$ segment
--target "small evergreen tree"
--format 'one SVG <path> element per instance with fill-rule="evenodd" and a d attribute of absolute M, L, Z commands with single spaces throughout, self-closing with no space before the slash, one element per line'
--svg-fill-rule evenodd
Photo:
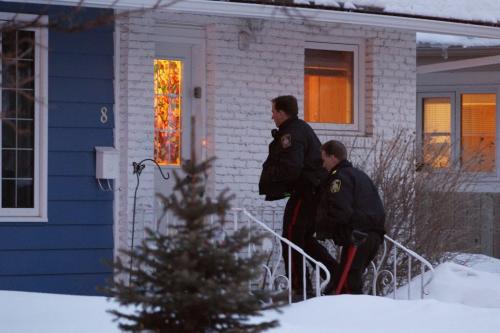
<path fill-rule="evenodd" d="M 210 160 L 197 165 L 191 161 L 182 166 L 186 176 L 182 177 L 174 173 L 176 183 L 173 194 L 168 197 L 161 197 L 166 210 L 171 210 L 182 222 L 169 227 L 169 232 L 163 234 L 147 229 L 145 240 L 132 251 L 123 251 L 134 263 L 133 267 L 119 259 L 114 265 L 116 276 L 131 275 L 130 283 L 126 280 L 117 280 L 105 290 L 123 306 L 129 306 L 123 310 L 113 310 L 109 311 L 119 320 L 119 328 L 125 331 L 180 332 L 200 333 L 217 332 L 260 332 L 278 325 L 277 321 L 259 322 L 249 318 L 259 316 L 262 309 L 275 308 L 280 304 L 263 306 L 262 300 L 270 299 L 270 293 L 262 290 L 249 292 L 249 282 L 257 278 L 262 260 L 262 255 L 246 256 L 237 256 L 252 243 L 259 243 L 262 236 L 250 234 L 245 228 L 220 238 L 225 213 L 230 207 L 227 191 L 222 192 L 215 202 L 205 196 L 204 175 L 210 166 Z M 207 218 L 215 213 L 220 219 L 214 223 L 210 223 Z"/>

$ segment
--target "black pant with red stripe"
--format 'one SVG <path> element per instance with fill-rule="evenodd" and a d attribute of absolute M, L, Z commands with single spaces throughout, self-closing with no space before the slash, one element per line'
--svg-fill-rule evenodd
<path fill-rule="evenodd" d="M 350 269 L 347 274 L 347 278 L 344 284 L 339 289 L 338 285 L 341 279 L 342 274 L 346 267 L 349 255 L 349 251 L 353 252 L 352 245 L 343 246 L 341 252 L 339 269 L 335 270 L 331 282 L 325 289 L 325 294 L 337 294 L 335 290 L 340 289 L 339 294 L 363 294 L 363 285 L 362 276 L 366 268 L 375 257 L 382 242 L 381 237 L 377 232 L 369 232 L 364 240 L 356 247 Z"/>
<path fill-rule="evenodd" d="M 331 272 L 335 271 L 335 267 L 337 263 L 324 247 L 313 237 L 315 229 L 314 224 L 316 212 L 316 205 L 317 201 L 313 195 L 309 193 L 299 195 L 294 193 L 289 199 L 285 207 L 283 226 L 283 237 L 288 239 L 303 249 L 309 255 L 315 259 L 323 263 Z M 302 294 L 303 289 L 303 265 L 302 256 L 296 251 L 292 249 L 291 269 L 292 273 L 292 291 Z M 289 277 L 288 260 L 288 246 L 283 242 L 283 257 L 287 274 Z M 312 285 L 309 276 L 306 271 L 306 289 L 312 292 Z"/>

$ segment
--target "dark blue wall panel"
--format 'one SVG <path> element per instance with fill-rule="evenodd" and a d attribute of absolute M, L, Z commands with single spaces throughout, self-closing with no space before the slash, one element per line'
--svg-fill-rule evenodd
<path fill-rule="evenodd" d="M 49 128 L 49 152 L 58 151 L 62 151 L 91 152 L 95 151 L 95 146 L 113 146 L 113 131 L 107 128 L 71 128 L 65 127 L 57 128 L 53 128 Z"/>
<path fill-rule="evenodd" d="M 100 123 L 98 128 L 112 128 L 114 124 L 113 109 L 113 105 L 110 103 L 86 103 L 54 102 L 49 107 L 49 127 L 81 127 L 90 128 L 95 127 L 97 121 L 101 122 Z M 107 119 L 102 118 L 107 122 L 102 123 L 101 118 L 103 115 L 103 107 L 107 108 L 104 114 L 107 114 Z"/>
<path fill-rule="evenodd" d="M 35 292 L 42 292 L 80 295 L 95 294 L 100 294 L 95 288 L 104 286 L 111 277 L 111 275 L 108 271 L 107 273 L 94 273 L 39 275 L 0 275 L 0 286 L 6 290 L 19 290 Z"/>
<path fill-rule="evenodd" d="M 64 54 L 64 59 L 59 59 L 55 57 L 49 57 L 49 65 L 52 77 L 80 78 L 101 79 L 112 79 L 114 74 L 113 69 L 113 59 L 107 55 L 95 55 L 76 53 L 52 52 L 54 54 Z"/>
<path fill-rule="evenodd" d="M 46 274 L 75 274 L 83 272 L 102 273 L 108 272 L 112 269 L 95 258 L 106 258 L 112 256 L 112 249 L 96 249 L 82 250 L 64 249 L 62 250 L 52 250 L 20 251 L 16 250 L 8 251 L 5 250 L 0 252 L 0 261 L 4 263 L 0 269 L 13 275 Z"/>
<path fill-rule="evenodd" d="M 79 32 L 76 37 L 74 33 L 68 32 L 55 31 L 51 33 L 51 37 L 49 43 L 49 48 L 50 52 L 59 53 L 91 54 L 96 55 L 113 55 L 113 47 L 114 47 L 112 34 L 105 32 L 87 31 Z M 95 45 L 99 45 L 99 48 L 96 48 Z M 71 45 L 71 47 L 67 47 L 67 45 Z"/>
<path fill-rule="evenodd" d="M 113 79 L 113 34 L 112 11 L 97 9 L 84 9 L 77 11 L 70 7 L 16 4 L 0 2 L 0 11 L 48 15 L 50 23 L 48 52 L 49 66 L 48 89 L 49 93 L 48 164 L 48 223 L 21 222 L 0 223 L 0 289 L 77 294 L 98 294 L 96 287 L 112 277 L 111 268 L 102 262 L 113 258 L 113 193 L 101 191 L 95 178 L 95 146 L 113 146 L 113 106 L 114 102 Z M 103 107 L 107 108 L 107 122 L 101 122 L 101 111 Z M 107 18 L 108 24 L 92 24 Z"/>
<path fill-rule="evenodd" d="M 90 227 L 94 225 L 109 224 L 113 224 L 113 202 L 109 200 L 89 201 L 80 201 L 82 200 L 72 201 L 64 199 L 59 201 L 55 200 L 51 200 L 48 209 L 48 217 L 50 225 L 65 224 L 71 224 L 86 225 Z"/>
<path fill-rule="evenodd" d="M 113 200 L 113 192 L 109 191 L 103 191 L 100 189 L 95 176 L 91 177 L 75 177 L 49 176 L 48 181 L 49 185 L 48 194 L 49 201 L 57 200 L 58 201 L 65 200 L 78 201 Z"/>
<path fill-rule="evenodd" d="M 29 226 L 15 225 L 8 227 L 3 227 L 0 236 L 0 251 L 5 250 L 65 250 L 70 249 L 109 248 L 109 241 L 112 237 L 112 225 L 96 225 L 91 228 L 87 225 L 65 225 L 49 224 L 48 226 L 30 225 Z M 57 242 L 52 241 L 58 238 Z M 4 269 L 3 265 L 0 270 Z"/>
<path fill-rule="evenodd" d="M 72 152 L 64 151 L 60 152 L 56 151 L 51 151 L 51 158 L 48 162 L 49 166 L 49 176 L 95 176 L 95 154 L 93 151 L 87 152 Z"/>
<path fill-rule="evenodd" d="M 56 102 L 72 102 L 95 103 L 113 103 L 113 85 L 108 84 L 113 80 L 99 79 L 76 78 L 58 77 L 49 77 L 49 101 Z M 57 54 L 53 53 L 48 55 L 50 56 L 63 58 L 65 54 Z"/>

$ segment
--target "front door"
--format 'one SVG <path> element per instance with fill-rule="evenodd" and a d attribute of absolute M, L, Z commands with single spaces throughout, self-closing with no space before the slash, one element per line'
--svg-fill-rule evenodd
<path fill-rule="evenodd" d="M 154 156 L 164 174 L 170 173 L 170 179 L 164 180 L 159 169 L 155 167 L 155 193 L 160 193 L 167 196 L 172 193 L 174 182 L 173 172 L 181 173 L 181 166 L 184 161 L 190 159 L 191 143 L 191 120 L 193 100 L 192 75 L 192 46 L 185 44 L 164 42 L 156 44 L 156 55 L 154 63 L 154 115 L 155 119 Z M 162 207 L 159 201 L 155 200 L 156 220 L 162 215 Z"/>

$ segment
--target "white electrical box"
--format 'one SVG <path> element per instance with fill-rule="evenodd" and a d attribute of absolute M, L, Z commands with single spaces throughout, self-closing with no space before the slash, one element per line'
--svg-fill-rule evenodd
<path fill-rule="evenodd" d="M 96 179 L 117 179 L 119 175 L 119 155 L 118 150 L 112 147 L 95 147 L 96 153 Z"/>

